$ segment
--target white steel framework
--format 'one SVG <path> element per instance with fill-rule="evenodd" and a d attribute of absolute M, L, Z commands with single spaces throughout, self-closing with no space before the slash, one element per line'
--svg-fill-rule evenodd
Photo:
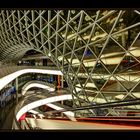
<path fill-rule="evenodd" d="M 125 100 L 139 97 L 140 85 L 140 19 L 140 14 L 139 10 L 108 10 L 105 9 L 101 10 L 1 10 L 0 17 L 0 60 L 4 63 L 20 60 L 28 50 L 36 50 L 51 59 L 62 72 L 67 82 L 72 94 L 77 99 L 73 99 L 75 106 L 80 106 L 88 104 L 102 102 L 102 103 L 111 102 L 115 100 Z"/>

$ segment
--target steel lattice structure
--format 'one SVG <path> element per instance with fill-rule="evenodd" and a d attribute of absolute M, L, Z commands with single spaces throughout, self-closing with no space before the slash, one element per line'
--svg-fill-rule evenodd
<path fill-rule="evenodd" d="M 0 14 L 0 60 L 6 63 L 12 61 L 20 60 L 28 50 L 36 50 L 48 56 L 63 73 L 71 91 L 72 95 L 77 99 L 73 99 L 75 106 L 80 106 L 93 103 L 101 103 L 112 102 L 118 100 L 126 100 L 140 97 L 140 78 L 139 74 L 140 64 L 140 42 L 139 38 L 140 32 L 140 12 L 137 10 L 2 10 Z M 138 108 L 138 106 L 134 106 L 134 108 Z"/>

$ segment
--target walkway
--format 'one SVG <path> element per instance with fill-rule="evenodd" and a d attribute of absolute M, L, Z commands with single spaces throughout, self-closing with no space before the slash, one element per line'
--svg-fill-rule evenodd
<path fill-rule="evenodd" d="M 95 123 L 77 122 L 76 122 L 61 120 L 62 121 L 58 120 L 54 120 L 40 119 L 26 118 L 27 122 L 32 124 L 33 127 L 39 127 L 40 129 L 51 130 L 140 130 L 140 127 L 134 126 L 117 125 L 107 124 Z"/>

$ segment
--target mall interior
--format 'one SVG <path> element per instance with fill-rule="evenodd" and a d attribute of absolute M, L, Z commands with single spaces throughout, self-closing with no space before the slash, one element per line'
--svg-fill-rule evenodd
<path fill-rule="evenodd" d="M 107 129 L 111 130 L 116 129 L 140 129 L 140 54 L 140 10 L 130 9 L 124 9 L 110 10 L 106 9 L 64 10 L 57 9 L 51 10 L 46 9 L 40 10 L 1 10 L 0 13 L 0 129 L 21 130 L 84 130 Z"/>

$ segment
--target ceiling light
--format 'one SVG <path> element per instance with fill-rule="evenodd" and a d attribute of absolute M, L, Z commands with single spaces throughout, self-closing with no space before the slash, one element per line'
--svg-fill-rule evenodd
<path fill-rule="evenodd" d="M 71 13 L 74 14 L 75 14 L 75 10 L 72 10 Z"/>
<path fill-rule="evenodd" d="M 49 58 L 51 55 L 51 53 L 48 53 Z"/>

